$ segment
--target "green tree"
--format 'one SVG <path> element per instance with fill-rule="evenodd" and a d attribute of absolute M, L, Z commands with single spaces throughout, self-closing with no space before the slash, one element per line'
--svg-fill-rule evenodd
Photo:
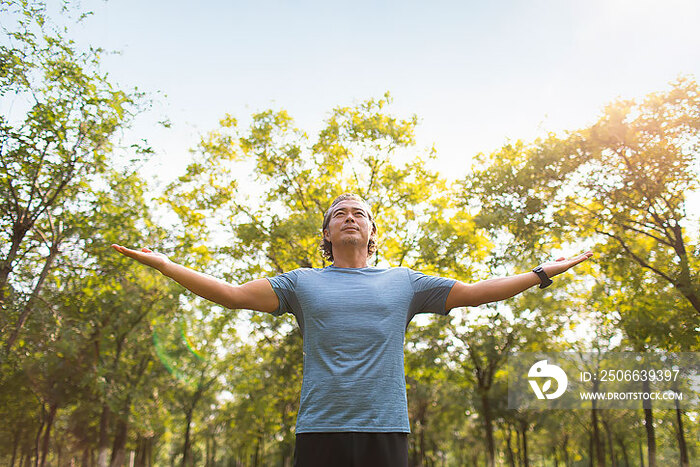
<path fill-rule="evenodd" d="M 140 93 L 118 90 L 99 70 L 100 49 L 81 50 L 67 38 L 67 31 L 55 27 L 46 15 L 44 6 L 41 2 L 4 0 L 0 4 L 4 36 L 0 48 L 0 100 L 12 103 L 12 113 L 0 116 L 0 267 L 0 304 L 3 310 L 2 331 L 5 354 L 10 351 L 33 308 L 40 292 L 65 240 L 72 235 L 72 227 L 65 218 L 92 176 L 105 170 L 115 133 L 126 124 L 137 110 Z"/>
<path fill-rule="evenodd" d="M 75 345 L 91 354 L 94 364 L 94 400 L 98 405 L 98 465 L 118 464 L 123 456 L 134 406 L 140 407 L 148 413 L 158 412 L 148 401 L 155 397 L 154 388 L 172 385 L 165 377 L 166 369 L 159 361 L 153 345 L 154 322 L 174 319 L 181 311 L 178 301 L 181 290 L 164 278 L 153 275 L 123 258 L 115 257 L 108 245 L 117 241 L 124 241 L 154 245 L 162 244 L 165 232 L 152 225 L 146 194 L 146 183 L 134 173 L 122 174 L 112 172 L 103 189 L 97 192 L 85 222 L 80 223 L 80 236 L 84 241 L 79 255 L 85 255 L 83 264 L 90 266 L 85 270 L 73 268 L 77 277 L 67 284 L 63 293 L 67 300 L 71 300 L 73 313 L 69 315 L 81 338 Z M 154 420 L 136 420 L 137 426 L 149 432 L 148 426 L 159 423 Z M 111 460 L 107 459 L 111 447 Z"/>
<path fill-rule="evenodd" d="M 617 312 L 616 325 L 624 332 L 627 346 L 636 351 L 663 349 L 672 351 L 695 350 L 700 342 L 695 331 L 699 323 L 700 239 L 689 227 L 698 220 L 688 215 L 686 203 L 687 195 L 698 188 L 697 162 L 700 139 L 700 105 L 697 82 L 682 77 L 667 92 L 651 94 L 641 101 L 620 101 L 610 104 L 594 126 L 560 137 L 551 135 L 528 146 L 520 142 L 506 146 L 488 157 L 481 157 L 482 168 L 464 183 L 464 193 L 477 196 L 480 211 L 476 223 L 487 228 L 498 229 L 508 240 L 504 258 L 512 260 L 582 241 L 598 242 L 598 277 L 589 309 L 601 313 Z M 649 463 L 655 465 L 656 441 L 652 408 L 650 403 L 644 410 Z"/>
<path fill-rule="evenodd" d="M 438 317 L 425 326 L 411 325 L 406 338 L 405 365 L 409 418 L 411 425 L 411 448 L 410 457 L 412 465 L 428 465 L 437 463 L 442 452 L 448 449 L 443 433 L 455 431 L 461 427 L 463 423 L 465 397 L 463 387 L 459 385 L 457 366 L 450 358 L 450 346 L 446 329 L 447 321 Z"/>
<path fill-rule="evenodd" d="M 106 465 L 110 440 L 113 453 L 122 453 L 133 406 L 146 407 L 153 398 L 153 385 L 159 385 L 165 371 L 155 367 L 149 316 L 171 312 L 177 305 L 171 284 L 137 269 L 126 261 L 117 261 L 106 245 L 118 239 L 128 237 L 140 242 L 141 237 L 137 227 L 148 213 L 143 196 L 143 183 L 133 174 L 125 176 L 113 173 L 103 190 L 83 193 L 82 212 L 71 214 L 71 224 L 74 231 L 67 253 L 59 257 L 40 295 L 35 318 L 26 325 L 24 335 L 18 342 L 15 354 L 4 362 L 0 388 L 1 395 L 11 393 L 15 380 L 23 382 L 34 398 L 21 398 L 25 402 L 4 407 L 10 417 L 28 418 L 32 422 L 23 424 L 32 431 L 11 432 L 18 451 L 29 436 L 42 441 L 34 448 L 38 462 L 49 462 L 50 433 L 68 434 L 65 440 L 73 439 L 85 458 L 94 449 L 102 450 L 101 463 Z M 157 424 L 157 416 L 151 420 L 137 422 L 140 429 Z M 59 443 L 58 451 L 67 452 Z M 70 452 L 77 446 L 68 446 Z"/>
<path fill-rule="evenodd" d="M 512 235 L 511 255 L 515 256 L 531 251 L 540 251 L 563 241 L 575 241 L 586 238 L 600 238 L 619 246 L 627 261 L 638 265 L 670 285 L 700 313 L 699 289 L 700 253 L 697 236 L 686 229 L 696 219 L 688 218 L 686 202 L 688 193 L 699 188 L 697 166 L 700 137 L 700 96 L 697 82 L 682 77 L 667 92 L 650 94 L 640 102 L 630 100 L 614 102 L 607 107 L 598 122 L 591 127 L 560 137 L 552 135 L 529 146 L 519 142 L 480 159 L 482 168 L 464 182 L 465 193 L 477 196 L 481 210 L 478 218 L 481 225 L 502 229 Z"/>

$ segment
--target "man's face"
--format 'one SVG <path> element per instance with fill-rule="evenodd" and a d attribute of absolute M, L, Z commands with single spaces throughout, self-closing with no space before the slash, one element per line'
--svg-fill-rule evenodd
<path fill-rule="evenodd" d="M 369 238 L 373 228 L 367 211 L 363 204 L 355 200 L 343 200 L 334 206 L 331 214 L 329 223 L 327 227 L 324 231 L 324 239 L 335 245 L 349 245 L 360 246 L 366 249 L 369 242 Z"/>

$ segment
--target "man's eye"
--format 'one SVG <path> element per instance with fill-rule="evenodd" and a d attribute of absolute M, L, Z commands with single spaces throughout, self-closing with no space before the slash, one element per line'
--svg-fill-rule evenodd
<path fill-rule="evenodd" d="M 365 212 L 360 211 L 357 211 L 356 214 L 360 216 L 363 216 L 363 218 L 365 214 L 363 213 Z"/>

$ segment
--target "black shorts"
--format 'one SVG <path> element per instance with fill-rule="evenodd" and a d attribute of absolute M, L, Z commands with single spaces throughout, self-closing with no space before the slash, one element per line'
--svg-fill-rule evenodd
<path fill-rule="evenodd" d="M 294 456 L 294 467 L 408 467 L 408 446 L 407 433 L 329 432 L 322 433 L 301 433 L 296 435 L 296 442 Z"/>

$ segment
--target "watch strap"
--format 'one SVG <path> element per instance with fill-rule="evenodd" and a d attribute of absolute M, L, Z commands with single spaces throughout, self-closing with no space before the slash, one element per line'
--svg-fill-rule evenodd
<path fill-rule="evenodd" d="M 537 274 L 540 279 L 540 283 L 539 288 L 545 288 L 552 284 L 553 282 L 547 275 L 544 270 L 542 266 L 537 266 L 531 271 Z"/>

